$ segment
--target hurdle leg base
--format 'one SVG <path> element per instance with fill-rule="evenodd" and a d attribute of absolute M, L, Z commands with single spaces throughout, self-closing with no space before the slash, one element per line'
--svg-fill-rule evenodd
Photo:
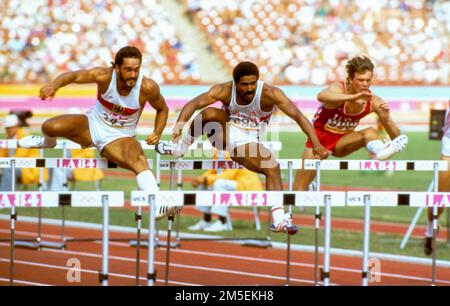
<path fill-rule="evenodd" d="M 39 248 L 44 248 L 59 249 L 63 250 L 66 249 L 66 244 L 61 242 L 54 242 L 42 241 L 38 244 L 39 246 Z"/>
<path fill-rule="evenodd" d="M 39 249 L 39 242 L 35 242 L 21 241 L 15 241 L 14 243 L 14 247 L 21 248 L 38 249 Z"/>
<path fill-rule="evenodd" d="M 164 241 L 155 241 L 155 247 L 167 247 L 167 243 Z M 180 243 L 177 241 L 173 241 L 170 243 L 170 247 L 173 248 L 178 248 L 180 247 Z M 144 248 L 148 248 L 148 241 L 141 241 L 140 246 L 140 247 Z M 132 247 L 137 247 L 137 241 L 135 240 L 131 240 L 129 244 Z"/>
<path fill-rule="evenodd" d="M 264 248 L 271 248 L 272 246 L 271 242 L 270 241 L 256 240 L 246 240 L 241 243 L 242 246 L 246 246 Z"/>
<path fill-rule="evenodd" d="M 179 242 L 177 241 L 171 241 L 170 244 L 170 248 L 179 248 L 181 246 Z M 156 245 L 156 247 L 162 247 L 167 248 L 167 242 L 165 241 L 158 241 Z"/>

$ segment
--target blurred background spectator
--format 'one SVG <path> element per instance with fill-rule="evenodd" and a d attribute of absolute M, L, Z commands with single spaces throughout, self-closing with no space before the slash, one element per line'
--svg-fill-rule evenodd
<path fill-rule="evenodd" d="M 345 60 L 354 55 L 360 53 L 368 54 L 376 63 L 376 83 L 389 85 L 448 84 L 450 80 L 450 1 L 442 0 L 387 0 L 367 1 L 345 0 L 211 0 L 207 1 L 185 0 L 186 12 L 193 16 L 196 23 L 206 32 L 214 50 L 220 54 L 226 62 L 233 66 L 243 59 L 249 59 L 259 64 L 264 79 L 274 83 L 289 83 L 313 85 L 320 85 L 343 79 L 345 75 Z"/>
<path fill-rule="evenodd" d="M 65 71 L 95 66 L 109 65 L 118 49 L 129 44 L 139 47 L 143 53 L 143 72 L 158 82 L 172 83 L 196 82 L 199 78 L 194 55 L 177 38 L 174 27 L 169 23 L 166 13 L 156 0 L 83 0 L 79 1 L 57 0 L 35 0 L 25 2 L 21 0 L 2 0 L 0 6 L 0 80 L 4 83 L 45 83 L 60 73 Z"/>
<path fill-rule="evenodd" d="M 184 33 L 177 33 L 172 23 L 177 18 L 190 18 L 192 26 L 209 39 L 211 51 L 217 53 L 229 71 L 241 60 L 252 60 L 260 66 L 262 78 L 273 83 L 309 85 L 321 85 L 343 79 L 345 72 L 345 61 L 354 54 L 365 53 L 376 63 L 376 84 L 395 85 L 447 85 L 450 81 L 450 0 L 382 0 L 372 1 L 338 0 L 165 0 L 183 6 L 185 14 L 180 17 L 173 11 L 164 8 L 162 0 L 36 0 L 25 2 L 21 0 L 2 0 L 0 6 L 0 81 L 4 83 L 45 83 L 61 72 L 96 65 L 107 65 L 120 47 L 129 44 L 139 47 L 144 53 L 143 71 L 159 83 L 172 84 L 191 84 L 201 81 L 196 55 L 183 40 Z"/>

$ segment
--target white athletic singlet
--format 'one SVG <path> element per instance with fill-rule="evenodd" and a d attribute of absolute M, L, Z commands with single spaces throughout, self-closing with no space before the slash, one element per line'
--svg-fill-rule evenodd
<path fill-rule="evenodd" d="M 102 122 L 111 127 L 120 129 L 127 134 L 134 133 L 139 119 L 144 107 L 140 107 L 139 99 L 141 86 L 143 77 L 143 73 L 140 71 L 136 84 L 127 96 L 121 96 L 117 90 L 116 71 L 113 69 L 112 77 L 107 91 L 103 94 L 98 93 L 96 103 L 91 112 L 99 117 Z"/>
<path fill-rule="evenodd" d="M 269 123 L 272 112 L 265 112 L 261 110 L 260 103 L 264 82 L 258 80 L 255 95 L 253 99 L 250 104 L 246 105 L 238 105 L 236 98 L 236 89 L 234 80 L 232 83 L 232 93 L 230 102 L 229 106 L 224 106 L 229 115 L 229 121 L 234 125 L 240 128 L 248 130 L 256 130 L 259 132 L 263 132 Z"/>
<path fill-rule="evenodd" d="M 90 134 L 92 141 L 92 145 L 100 151 L 106 146 L 117 139 L 125 137 L 134 137 L 137 124 L 140 116 L 143 110 L 139 103 L 140 92 L 143 76 L 140 71 L 136 84 L 127 96 L 122 96 L 117 92 L 116 77 L 116 72 L 113 70 L 111 81 L 107 90 L 104 94 L 97 92 L 97 100 L 95 106 L 86 112 L 86 116 L 88 117 Z"/>

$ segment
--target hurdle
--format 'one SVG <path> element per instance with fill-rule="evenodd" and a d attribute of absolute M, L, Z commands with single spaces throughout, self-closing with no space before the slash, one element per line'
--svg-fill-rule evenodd
<path fill-rule="evenodd" d="M 391 160 L 387 161 L 367 160 L 324 160 L 320 161 L 316 160 L 306 159 L 304 162 L 304 168 L 310 170 L 317 169 L 317 165 L 321 165 L 319 170 L 347 170 L 384 171 L 388 170 L 399 171 L 434 171 L 435 191 L 437 191 L 438 171 L 448 171 L 448 165 L 446 161 L 434 160 L 419 160 L 415 161 L 405 160 Z M 370 209 L 373 201 L 370 196 L 366 192 L 363 198 L 364 216 L 363 261 L 362 283 L 363 287 L 368 285 L 368 267 L 369 245 L 370 221 Z M 436 247 L 433 248 L 432 273 L 432 284 L 435 285 L 436 255 Z M 437 227 L 437 220 L 433 225 L 433 245 L 435 246 L 436 233 Z M 324 282 L 330 277 L 329 272 L 325 270 L 323 276 Z M 437 217 L 437 207 L 434 207 L 433 214 Z M 329 230 L 325 229 L 325 236 L 327 236 Z M 329 227 L 329 222 L 326 222 L 325 227 Z M 330 210 L 327 214 L 331 214 Z"/>
<path fill-rule="evenodd" d="M 40 192 L 13 191 L 11 192 L 0 192 L 0 209 L 11 207 L 11 225 L 10 229 L 11 233 L 10 250 L 10 285 L 14 285 L 14 252 L 15 228 L 17 220 L 17 216 L 16 207 L 58 207 L 62 206 L 81 207 L 103 207 L 102 241 L 102 267 L 99 273 L 99 282 L 104 286 L 108 286 L 109 254 L 109 207 L 124 207 L 124 193 L 121 191 L 106 191 L 100 192 L 96 191 L 68 192 L 63 191 L 59 192 L 48 191 Z M 12 164 L 16 163 L 13 159 Z"/>
<path fill-rule="evenodd" d="M 419 207 L 408 228 L 400 244 L 400 249 L 404 249 L 413 231 L 415 226 L 417 223 L 422 212 L 424 208 L 425 207 Z M 433 191 L 434 189 L 434 179 L 433 179 L 430 184 L 427 190 L 429 192 Z"/>
<path fill-rule="evenodd" d="M 172 166 L 176 170 L 182 171 L 183 170 L 199 170 L 222 169 L 240 169 L 245 168 L 240 164 L 231 160 L 221 160 L 200 159 L 196 160 L 160 160 L 159 167 L 160 171 L 170 171 Z M 203 240 L 243 240 L 246 245 L 254 245 L 260 247 L 270 247 L 271 233 L 268 229 L 268 235 L 265 239 L 257 237 L 237 238 L 216 237 L 210 238 L 180 238 L 180 241 Z M 280 166 L 280 170 L 289 170 L 289 181 L 293 182 L 293 174 L 292 170 L 297 169 L 301 169 L 302 165 L 302 161 L 299 159 L 278 159 Z M 174 181 L 174 175 L 171 175 L 171 181 Z M 269 225 L 271 216 L 269 212 Z M 254 242 L 259 242 L 258 244 Z"/>
<path fill-rule="evenodd" d="M 179 206 L 189 205 L 200 206 L 207 206 L 222 205 L 238 207 L 268 207 L 281 205 L 284 206 L 291 206 L 310 207 L 315 206 L 321 202 L 323 206 L 327 200 L 329 205 L 338 206 L 345 206 L 346 200 L 346 193 L 337 191 L 328 192 L 308 191 L 293 192 L 291 191 L 249 191 L 235 192 L 201 191 L 185 191 L 181 192 L 177 191 L 160 191 L 155 195 L 153 203 L 153 194 L 143 191 L 131 191 L 131 206 L 143 206 L 150 205 L 151 217 L 150 219 L 154 219 L 153 208 L 154 204 L 165 203 L 169 202 Z M 149 248 L 148 259 L 148 285 L 153 285 L 156 272 L 154 268 L 154 246 Z M 149 237 L 149 244 L 155 241 L 155 237 L 151 237 L 155 232 L 152 226 L 154 220 L 150 220 Z M 169 262 L 166 262 L 166 272 L 169 268 Z"/>

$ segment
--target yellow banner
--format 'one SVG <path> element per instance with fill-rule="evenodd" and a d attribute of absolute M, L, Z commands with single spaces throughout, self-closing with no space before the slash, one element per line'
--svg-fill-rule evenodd
<path fill-rule="evenodd" d="M 34 97 L 38 96 L 40 89 L 42 85 L 30 84 L 0 84 L 0 95 L 3 96 L 30 97 Z M 96 95 L 97 91 L 96 85 L 88 84 L 89 85 L 81 84 L 72 84 L 58 90 L 57 95 L 59 97 L 91 97 Z"/>

